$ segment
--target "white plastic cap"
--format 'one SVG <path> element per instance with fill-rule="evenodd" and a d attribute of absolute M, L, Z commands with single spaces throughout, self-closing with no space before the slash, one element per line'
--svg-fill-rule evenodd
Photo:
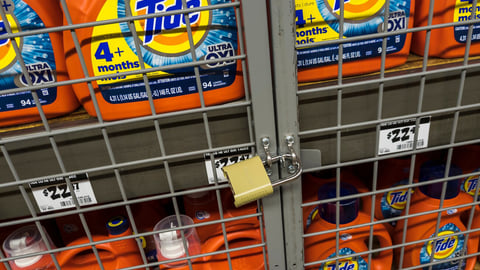
<path fill-rule="evenodd" d="M 5 241 L 3 246 L 4 250 L 7 254 L 10 257 L 29 254 L 34 254 L 46 250 L 46 247 L 40 236 L 39 232 L 35 226 L 26 226 L 28 227 L 23 227 L 12 233 Z M 44 255 L 37 255 L 35 256 L 19 259 L 14 260 L 15 264 L 19 267 L 27 267 L 32 265 L 38 262 Z"/>
<path fill-rule="evenodd" d="M 182 239 L 178 239 L 176 231 L 169 231 L 171 232 L 167 232 L 159 233 L 160 242 L 160 251 L 163 257 L 164 257 L 168 259 L 172 259 L 181 257 L 185 255 L 185 248 Z"/>

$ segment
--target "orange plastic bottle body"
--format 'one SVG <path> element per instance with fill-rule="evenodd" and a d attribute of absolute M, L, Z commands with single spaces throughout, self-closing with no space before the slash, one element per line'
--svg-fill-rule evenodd
<path fill-rule="evenodd" d="M 129 71 L 140 71 L 142 67 L 135 46 L 137 40 L 140 46 L 145 68 L 165 68 L 169 70 L 148 73 L 149 81 L 156 113 L 160 113 L 200 107 L 200 98 L 193 68 L 184 68 L 168 69 L 172 64 L 187 64 L 192 62 L 191 52 L 183 13 L 163 17 L 138 20 L 135 23 L 139 40 L 133 38 L 126 23 L 114 24 L 79 29 L 76 31 L 88 71 L 89 76 L 120 75 L 113 77 L 96 80 L 92 83 L 103 119 L 112 120 L 143 116 L 152 114 L 144 84 L 142 75 L 124 75 L 119 73 Z M 225 8 L 218 11 L 203 11 L 192 14 L 191 23 L 196 52 L 196 60 L 213 60 L 238 55 L 235 13 L 233 8 Z M 67 4 L 71 14 L 73 23 L 92 22 L 125 17 L 129 14 L 138 15 L 152 14 L 156 11 L 169 11 L 181 9 L 181 1 L 177 0 L 160 3 L 154 7 L 152 1 L 134 0 L 126 1 L 116 0 L 88 1 L 68 0 Z M 225 60 L 220 62 L 201 65 L 199 69 L 205 105 L 213 105 L 238 99 L 244 97 L 243 78 L 241 67 L 241 61 Z M 65 34 L 65 48 L 68 71 L 71 78 L 76 79 L 85 77 L 70 34 Z M 90 115 L 97 116 L 86 83 L 73 85 L 74 90 L 79 100 Z M 188 1 L 187 5 L 192 8 L 226 2 L 225 0 L 203 1 Z"/>
<path fill-rule="evenodd" d="M 307 0 L 296 0 L 296 22 L 297 26 L 296 37 L 297 45 L 339 39 L 339 32 L 340 0 L 323 1 Z M 338 61 L 339 57 L 338 44 L 332 45 L 315 45 L 311 47 L 302 48 L 297 51 L 298 82 L 316 81 L 338 77 Z M 382 32 L 383 26 L 385 1 L 356 1 L 344 1 L 344 18 L 343 37 L 357 37 L 361 35 L 372 34 Z M 381 70 L 382 38 L 375 38 L 366 40 L 344 43 L 343 50 L 342 76 L 353 76 Z M 390 1 L 388 25 L 388 31 L 398 31 L 413 27 L 414 7 L 414 0 L 406 1 Z M 410 52 L 411 34 L 390 35 L 387 40 L 387 56 L 385 62 L 385 68 L 391 68 L 405 63 Z"/>
<path fill-rule="evenodd" d="M 121 240 L 94 245 L 97 249 L 104 269 L 111 270 L 139 265 L 144 264 L 136 241 L 133 237 L 128 239 Z M 90 246 L 86 246 L 73 249 L 62 251 L 57 257 L 59 263 L 62 269 L 70 269 L 75 270 L 82 269 L 101 269 L 94 253 Z M 130 228 L 126 229 L 121 228 L 121 230 L 112 235 L 107 236 L 101 235 L 93 235 L 92 238 L 94 242 L 99 241 L 110 240 L 113 238 L 131 235 L 132 231 Z M 89 243 L 88 238 L 84 237 L 71 242 L 68 246 L 74 246 Z M 121 222 L 112 219 L 114 223 L 113 227 L 119 228 Z"/>
<path fill-rule="evenodd" d="M 303 203 L 313 202 L 318 200 L 318 191 L 321 186 L 328 183 L 333 183 L 337 180 L 335 174 L 331 175 L 325 175 L 330 172 L 325 172 L 326 174 L 322 173 L 316 174 L 317 173 L 305 174 L 303 175 L 302 188 Z M 350 172 L 346 170 L 341 172 L 340 179 L 341 182 L 350 184 L 355 187 L 359 193 L 369 192 L 368 188 L 362 183 L 360 179 Z M 303 207 L 303 213 L 304 229 L 306 230 L 318 217 L 318 205 L 313 205 L 311 206 Z M 371 209 L 371 196 L 365 196 L 360 198 L 362 211 L 368 213 Z"/>
<path fill-rule="evenodd" d="M 444 27 L 436 29 L 432 29 L 430 36 L 429 56 L 444 58 L 464 57 L 465 53 L 465 46 L 467 38 L 468 25 L 462 25 L 464 26 Z M 472 10 L 472 1 L 449 0 L 447 1 L 437 1 L 434 3 L 432 25 L 445 24 L 455 22 L 462 22 L 471 20 Z M 415 27 L 428 26 L 429 1 L 417 1 L 416 6 Z M 419 55 L 424 55 L 426 40 L 426 31 L 418 31 L 413 34 L 412 52 Z M 480 37 L 478 28 L 478 24 L 474 24 L 475 27 L 473 31 L 472 41 L 470 49 L 470 55 L 476 55 L 480 54 Z M 477 17 L 479 13 L 477 4 Z"/>
<path fill-rule="evenodd" d="M 239 269 L 260 270 L 265 269 L 265 261 L 262 247 L 255 247 L 238 251 L 230 252 L 230 258 L 232 266 L 232 269 Z M 231 249 L 261 244 L 262 242 L 260 230 L 257 228 L 231 232 L 227 233 L 228 248 Z M 195 270 L 230 270 L 226 253 L 201 257 L 192 261 L 192 268 Z M 210 238 L 202 244 L 202 254 L 225 250 L 224 235 L 217 235 Z M 188 270 L 190 266 L 187 265 L 173 269 L 184 270 Z M 159 265 L 161 270 L 170 269 L 163 265 Z"/>
<path fill-rule="evenodd" d="M 342 269 L 365 269 L 370 265 L 371 269 L 380 270 L 391 269 L 393 258 L 393 250 L 388 250 L 382 251 L 369 262 L 368 255 L 357 256 L 354 254 L 368 251 L 367 243 L 370 236 L 370 226 L 351 229 L 347 229 L 340 231 L 339 253 L 338 256 L 352 255 L 353 259 L 340 260 L 338 267 Z M 324 269 L 328 266 L 334 267 L 336 254 L 336 233 L 333 232 L 305 238 L 305 262 L 308 263 L 332 258 L 332 260 L 318 265 L 308 267 L 305 269 Z M 376 224 L 374 227 L 374 235 L 379 241 L 381 247 L 387 247 L 393 245 L 389 233 L 383 224 Z M 336 225 L 323 219 L 318 219 L 308 228 L 307 233 L 321 232 L 335 229 Z M 360 211 L 357 217 L 354 221 L 344 224 L 340 224 L 341 228 L 352 226 L 365 223 L 370 223 L 370 217 Z"/>
<path fill-rule="evenodd" d="M 0 40 L 0 72 L 1 76 L 0 85 L 0 126 L 8 126 L 41 120 L 31 92 L 19 92 L 1 95 L 1 91 L 25 87 L 29 85 L 28 79 L 22 73 L 22 69 L 15 52 L 13 43 L 9 39 Z M 23 36 L 15 39 L 30 78 L 31 83 L 35 86 L 68 80 L 65 62 L 62 35 L 61 31 L 48 33 Z M 26 32 L 43 28 L 62 26 L 62 13 L 58 1 L 50 0 L 43 1 L 21 0 L 14 0 L 2 6 L 7 16 L 9 26 L 14 33 L 21 31 Z M 71 112 L 78 108 L 79 104 L 70 85 L 65 86 L 49 87 L 42 88 L 36 91 L 47 118 L 57 117 Z M 0 20 L 2 25 L 0 35 L 7 33 L 4 22 Z"/>
<path fill-rule="evenodd" d="M 465 234 L 460 234 L 453 236 L 450 234 L 466 231 L 466 227 L 462 220 L 462 217 L 468 216 L 473 207 L 466 207 L 460 207 L 449 210 L 443 211 L 439 228 L 439 232 L 438 236 L 443 236 L 434 247 L 431 238 L 434 237 L 438 214 L 436 213 L 419 215 L 408 219 L 406 234 L 406 243 L 426 239 L 421 243 L 407 245 L 404 250 L 404 258 L 402 268 L 405 268 L 431 262 L 430 261 L 432 250 L 435 250 L 433 261 L 437 263 L 443 259 L 452 258 L 457 254 L 461 254 L 460 250 L 466 245 L 468 254 L 476 253 L 478 249 L 479 233 L 469 233 L 468 242 L 465 243 Z M 437 209 L 438 211 L 440 204 L 440 200 L 430 198 L 419 190 L 414 193 L 411 201 L 410 214 L 420 213 Z M 471 197 L 464 193 L 460 193 L 456 198 L 444 200 L 443 208 L 447 208 L 472 202 Z M 401 244 L 405 220 L 400 220 L 396 227 L 396 231 L 393 238 L 395 244 Z M 476 261 L 476 257 L 469 257 L 464 263 L 463 269 L 470 270 L 474 269 Z M 479 228 L 478 211 L 478 207 L 476 207 L 476 214 L 471 229 Z M 446 262 L 440 265 L 433 266 L 433 269 L 444 269 L 453 266 L 452 264 Z M 398 259 L 400 254 L 400 249 L 395 249 Z"/>
<path fill-rule="evenodd" d="M 192 218 L 195 224 L 220 220 L 220 216 L 215 191 L 210 191 L 197 195 L 200 197 L 192 197 L 196 195 L 184 196 L 184 201 L 185 213 Z M 257 206 L 256 203 L 250 203 L 237 209 L 233 204 L 233 197 L 230 190 L 222 190 L 221 192 L 223 212 L 223 219 L 225 219 L 247 215 L 255 214 L 257 210 Z M 249 217 L 227 222 L 225 222 L 225 228 L 227 233 L 237 231 L 252 229 L 259 227 L 259 222 L 257 217 Z M 216 224 L 208 225 L 196 227 L 200 240 L 204 242 L 211 237 L 223 234 L 221 222 Z"/>

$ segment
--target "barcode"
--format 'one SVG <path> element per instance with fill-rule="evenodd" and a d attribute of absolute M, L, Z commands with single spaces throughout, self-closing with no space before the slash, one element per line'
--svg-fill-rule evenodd
<path fill-rule="evenodd" d="M 87 204 L 92 202 L 92 200 L 90 196 L 80 196 L 82 197 L 77 197 L 79 204 L 82 205 Z M 67 201 L 61 201 L 60 203 L 61 207 L 64 207 L 73 206 L 74 204 L 72 199 L 71 199 Z"/>
<path fill-rule="evenodd" d="M 409 141 L 409 142 L 402 144 L 397 145 L 397 150 L 412 149 L 413 147 L 413 141 Z M 424 145 L 424 141 L 425 140 L 421 139 L 417 141 L 417 148 L 420 147 L 422 147 Z"/>

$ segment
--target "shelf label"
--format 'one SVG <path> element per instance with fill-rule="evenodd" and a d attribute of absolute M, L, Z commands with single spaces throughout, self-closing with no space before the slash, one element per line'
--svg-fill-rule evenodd
<path fill-rule="evenodd" d="M 415 132 L 415 128 L 416 118 L 390 122 L 381 124 L 379 138 L 379 150 L 378 154 L 382 155 L 411 150 L 413 149 Z M 428 142 L 430 126 L 430 122 L 431 116 L 420 118 L 417 142 L 417 149 L 425 148 L 428 146 Z"/>
<path fill-rule="evenodd" d="M 251 147 L 244 147 L 240 148 L 235 148 L 219 151 L 213 152 L 214 160 L 215 172 L 217 176 L 218 183 L 226 182 L 228 181 L 225 177 L 223 173 L 222 168 L 228 165 L 231 165 L 250 158 L 253 157 Z M 215 184 L 212 164 L 212 159 L 209 152 L 203 155 L 204 156 L 207 175 L 209 184 Z"/>
<path fill-rule="evenodd" d="M 73 201 L 72 194 L 63 177 L 59 177 L 55 178 L 48 178 L 30 183 L 33 195 L 41 212 L 47 212 L 61 209 L 72 208 L 75 206 Z M 95 204 L 97 203 L 97 201 L 87 174 L 70 175 L 69 177 L 80 206 Z"/>

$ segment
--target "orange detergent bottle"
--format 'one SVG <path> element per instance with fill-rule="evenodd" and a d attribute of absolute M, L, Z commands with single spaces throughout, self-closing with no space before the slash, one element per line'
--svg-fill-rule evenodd
<path fill-rule="evenodd" d="M 105 270 L 111 270 L 139 265 L 143 264 L 136 240 L 133 237 L 128 239 L 115 241 L 95 245 L 103 266 Z M 62 269 L 70 269 L 74 270 L 82 268 L 89 269 L 101 269 L 94 253 L 90 246 L 85 246 L 63 251 L 56 257 Z M 132 233 L 128 220 L 120 216 L 110 219 L 107 224 L 108 236 L 104 235 L 92 235 L 93 241 L 99 241 L 110 240 L 119 237 L 131 235 Z M 89 243 L 88 238 L 84 237 L 74 241 L 66 246 L 75 246 Z"/>
<path fill-rule="evenodd" d="M 187 216 L 192 217 L 195 224 L 199 224 L 207 222 L 218 221 L 220 220 L 220 216 L 215 191 L 208 191 L 204 192 L 199 192 L 190 194 L 183 197 L 185 212 Z M 236 208 L 233 203 L 233 196 L 230 190 L 224 188 L 221 192 L 223 219 L 238 217 L 245 215 L 249 215 L 257 213 L 257 205 L 255 202 Z M 231 232 L 257 228 L 259 227 L 259 221 L 257 217 L 249 217 L 236 220 L 225 222 L 225 228 L 227 233 Z M 201 242 L 205 242 L 208 238 L 219 235 L 223 236 L 222 226 L 220 222 L 216 224 L 204 225 L 196 227 L 197 232 Z"/>
<path fill-rule="evenodd" d="M 161 232 L 154 235 L 157 245 L 157 254 L 159 262 L 186 257 L 187 253 L 179 229 L 167 232 Z M 201 253 L 206 254 L 225 250 L 225 239 L 222 234 L 211 237 L 200 245 L 200 241 L 196 232 L 195 228 L 184 229 L 184 235 L 187 246 L 189 256 L 197 255 Z M 236 251 L 230 252 L 230 257 L 232 269 L 247 269 L 258 270 L 265 269 L 265 262 L 262 247 L 255 247 Z M 227 233 L 228 249 L 232 249 L 254 245 L 258 245 L 262 243 L 260 228 L 253 229 L 249 229 L 241 230 Z M 217 270 L 230 269 L 226 252 L 215 255 L 207 255 L 191 260 L 193 270 Z M 155 230 L 171 229 L 178 226 L 176 216 L 170 216 L 161 221 L 156 225 Z M 160 269 L 174 268 L 175 269 L 185 270 L 190 269 L 187 260 L 180 260 L 180 261 L 164 263 L 160 265 Z M 193 225 L 193 220 L 187 216 L 181 214 L 182 226 Z"/>
<path fill-rule="evenodd" d="M 305 263 L 313 263 L 321 260 L 325 262 L 307 267 L 305 269 L 371 269 L 380 270 L 391 269 L 393 258 L 393 252 L 390 248 L 373 255 L 370 262 L 367 255 L 356 255 L 361 252 L 367 252 L 368 248 L 367 244 L 370 236 L 370 226 L 354 228 L 349 227 L 371 222 L 370 216 L 358 210 L 359 199 L 341 199 L 340 202 L 339 212 L 336 211 L 336 202 L 322 203 L 320 206 L 320 219 L 314 221 L 306 231 L 307 234 L 332 230 L 336 229 L 336 224 L 337 214 L 339 215 L 339 226 L 343 229 L 339 232 L 338 255 L 336 251 L 336 232 L 328 232 L 313 236 L 306 237 L 304 241 L 305 249 Z M 373 237 L 377 239 L 381 248 L 388 247 L 393 244 L 385 226 L 379 222 L 373 226 Z M 318 195 L 320 200 L 332 199 L 336 197 L 336 183 L 328 183 L 319 188 Z M 341 183 L 340 192 L 341 197 L 353 195 L 358 192 L 354 186 L 346 183 Z"/>
<path fill-rule="evenodd" d="M 465 232 L 468 219 L 472 206 L 461 206 L 472 202 L 472 196 L 459 191 L 459 178 L 447 181 L 447 187 L 443 203 L 443 208 L 450 208 L 441 212 L 441 222 L 437 224 L 437 220 L 438 213 L 426 213 L 408 218 L 406 233 L 406 245 L 404 249 L 404 256 L 403 265 L 398 265 L 399 268 L 406 268 L 434 262 L 432 269 L 462 269 L 473 270 L 476 261 L 476 257 L 452 260 L 465 254 L 477 253 L 478 247 L 478 232 L 468 234 L 468 240 Z M 441 200 L 441 194 L 443 182 L 423 185 L 416 189 L 411 198 L 410 214 L 416 214 L 439 209 Z M 419 177 L 419 182 L 424 182 L 444 177 L 445 167 L 444 163 L 428 161 L 421 166 Z M 402 240 L 405 220 L 401 219 L 397 224 L 393 238 L 395 244 L 403 244 Z M 477 205 L 471 229 L 479 228 L 480 223 Z M 461 175 L 461 169 L 452 164 L 449 171 L 449 176 Z M 435 243 L 433 239 L 437 225 L 439 238 Z M 401 250 L 397 248 L 395 252 L 399 259 Z M 416 240 L 417 244 L 407 244 Z"/>
<path fill-rule="evenodd" d="M 325 184 L 330 183 L 336 183 L 336 178 L 335 169 L 305 174 L 302 177 L 302 197 L 303 203 L 307 203 L 317 201 L 319 188 Z M 343 183 L 347 183 L 353 186 L 361 193 L 369 191 L 367 187 L 363 184 L 361 180 L 348 170 L 342 170 L 340 176 L 340 181 Z M 304 230 L 306 230 L 315 220 L 319 218 L 319 205 L 303 206 L 303 212 Z M 371 196 L 365 196 L 360 198 L 360 209 L 366 213 L 370 213 L 371 207 Z"/>
<path fill-rule="evenodd" d="M 46 251 L 48 250 L 46 245 L 41 236 L 40 233 L 35 225 L 28 225 L 17 229 L 8 236 L 3 243 L 3 249 L 7 257 L 11 257 L 29 254 L 32 254 L 32 256 L 9 261 L 9 264 L 12 270 L 19 270 L 56 269 L 52 258 L 50 254 L 39 255 L 35 253 Z M 51 248 L 54 250 L 55 246 L 47 234 L 47 237 Z"/>
<path fill-rule="evenodd" d="M 452 158 L 454 163 L 461 167 L 464 174 L 476 172 L 479 172 L 479 174 L 463 178 L 460 185 L 460 190 L 474 197 L 476 191 L 478 187 L 478 180 L 480 173 L 480 163 L 478 157 L 480 154 L 480 145 L 475 144 L 473 145 L 468 145 L 459 147 L 454 149 Z M 480 193 L 478 197 L 480 199 Z"/>
<path fill-rule="evenodd" d="M 405 157 L 392 158 L 379 161 L 378 170 L 377 190 L 390 189 L 396 187 L 400 187 L 397 189 L 388 191 L 376 195 L 375 206 L 375 218 L 380 220 L 385 219 L 399 217 L 406 205 L 408 188 L 402 187 L 408 185 L 410 169 L 411 156 L 403 156 Z M 413 180 L 415 183 L 418 178 L 419 168 L 426 156 L 419 154 L 416 158 L 416 164 L 414 168 L 414 173 Z M 385 223 L 390 232 L 392 233 L 397 221 L 393 221 L 388 223 Z M 413 188 L 410 193 L 413 194 Z"/>
<path fill-rule="evenodd" d="M 139 72 L 141 68 L 139 56 L 143 58 L 146 68 L 157 69 L 148 73 L 149 81 L 156 112 L 160 113 L 199 107 L 201 105 L 198 90 L 198 83 L 194 74 L 194 68 L 181 66 L 192 62 L 192 59 L 211 61 L 198 67 L 200 75 L 200 83 L 207 106 L 235 100 L 244 96 L 243 79 L 240 61 L 225 59 L 238 54 L 236 21 L 234 7 L 191 12 L 189 17 L 196 56 L 192 55 L 186 24 L 185 14 L 172 14 L 160 17 L 151 17 L 135 20 L 134 26 L 138 37 L 131 33 L 128 22 L 95 26 L 76 30 L 88 71 L 89 76 L 111 76 L 99 78 L 92 83 L 103 119 L 112 120 L 149 115 L 151 111 L 142 74 L 125 74 L 125 72 Z M 116 19 L 123 19 L 129 16 L 146 15 L 157 13 L 178 11 L 182 9 L 182 0 L 102 0 L 98 1 L 82 0 L 67 0 L 67 6 L 74 24 Z M 64 34 L 67 65 L 70 78 L 77 79 L 85 77 L 70 34 Z M 75 84 L 73 89 L 89 115 L 97 116 L 87 84 Z M 187 8 L 201 8 L 231 2 L 228 0 L 186 0 Z M 139 44 L 139 53 L 135 43 Z M 176 64 L 180 66 L 169 67 Z"/>
<path fill-rule="evenodd" d="M 386 0 L 344 0 L 344 12 L 343 37 L 339 37 L 340 27 L 340 16 L 341 0 L 327 0 L 323 1 L 311 0 L 296 0 L 296 41 L 297 45 L 354 37 L 370 34 L 382 33 L 384 24 Z M 339 44 L 324 45 L 318 44 L 308 47 L 297 49 L 298 82 L 315 81 L 338 77 Z M 343 44 L 343 53 L 342 76 L 350 76 L 379 71 L 381 67 L 382 38 L 370 38 Z M 388 32 L 398 31 L 413 27 L 414 0 L 389 0 Z M 406 62 L 410 50 L 411 34 L 401 33 L 387 37 L 385 68 L 389 68 L 400 65 Z"/>
<path fill-rule="evenodd" d="M 429 56 L 444 58 L 464 57 L 469 25 L 465 24 L 456 26 L 444 27 L 431 30 L 430 44 L 429 51 Z M 433 9 L 433 16 L 432 25 L 460 22 L 467 22 L 473 19 L 472 16 L 473 1 L 463 0 L 447 0 L 445 1 L 435 1 Z M 416 1 L 415 27 L 428 26 L 428 17 L 430 6 L 430 1 Z M 413 34 L 412 52 L 423 56 L 426 42 L 426 31 L 418 31 Z M 476 55 L 480 54 L 480 24 L 474 24 L 471 40 L 470 55 Z M 480 13 L 480 5 L 477 4 L 476 11 L 477 19 Z"/>
<path fill-rule="evenodd" d="M 49 87 L 48 84 L 68 79 L 65 63 L 62 36 L 62 32 L 52 32 L 16 37 L 15 41 L 22 55 L 17 56 L 14 50 L 14 45 L 10 39 L 0 39 L 0 126 L 6 126 L 31 122 L 40 120 L 40 115 L 30 91 L 25 91 L 2 94 L 2 91 L 18 89 L 29 85 L 28 77 L 32 86 L 43 86 L 36 92 L 47 118 L 51 118 L 70 113 L 78 108 L 79 104 L 70 86 Z M 7 25 L 13 33 L 33 31 L 62 25 L 62 15 L 58 1 L 52 0 L 39 1 L 29 0 L 9 0 L 2 2 L 2 7 L 6 15 L 7 23 L 0 17 L 0 36 L 8 33 Z M 27 76 L 23 73 L 18 57 L 22 59 L 26 68 Z"/>

